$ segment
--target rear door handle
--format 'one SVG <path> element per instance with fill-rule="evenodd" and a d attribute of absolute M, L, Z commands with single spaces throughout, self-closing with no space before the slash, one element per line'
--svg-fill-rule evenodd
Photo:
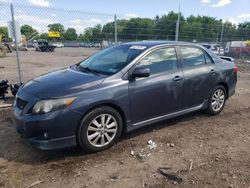
<path fill-rule="evenodd" d="M 175 76 L 173 79 L 173 81 L 177 81 L 177 82 L 183 79 L 179 76 Z"/>
<path fill-rule="evenodd" d="M 213 75 L 217 72 L 213 69 L 211 69 L 210 72 L 210 74 L 214 74 Z"/>

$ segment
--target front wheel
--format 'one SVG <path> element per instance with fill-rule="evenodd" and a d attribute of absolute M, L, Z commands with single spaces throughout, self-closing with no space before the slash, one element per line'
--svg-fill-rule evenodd
<path fill-rule="evenodd" d="M 208 102 L 208 106 L 206 110 L 206 112 L 210 114 L 215 115 L 221 112 L 223 109 L 225 105 L 227 95 L 226 92 L 225 88 L 222 86 L 220 85 L 216 87 L 213 91 L 209 98 Z"/>
<path fill-rule="evenodd" d="M 80 147 L 88 152 L 98 152 L 109 148 L 115 144 L 119 138 L 122 132 L 122 128 L 123 124 L 122 118 L 118 112 L 114 109 L 110 107 L 106 106 L 102 106 L 104 107 L 97 108 L 93 110 L 84 117 L 77 131 L 76 135 L 78 144 Z"/>

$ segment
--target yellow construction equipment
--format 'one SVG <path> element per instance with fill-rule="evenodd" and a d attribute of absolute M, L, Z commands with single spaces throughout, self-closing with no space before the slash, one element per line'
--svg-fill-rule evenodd
<path fill-rule="evenodd" d="M 0 57 L 5 57 L 7 52 L 5 45 L 2 44 L 2 35 L 0 35 Z"/>
<path fill-rule="evenodd" d="M 250 46 L 250 40 L 246 40 L 245 42 L 247 46 Z"/>

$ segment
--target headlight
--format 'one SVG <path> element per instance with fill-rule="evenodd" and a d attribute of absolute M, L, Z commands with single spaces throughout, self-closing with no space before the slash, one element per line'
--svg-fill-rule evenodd
<path fill-rule="evenodd" d="M 36 103 L 33 108 L 32 110 L 32 114 L 42 114 L 57 110 L 58 109 L 63 108 L 69 106 L 73 103 L 76 98 L 64 98 L 62 99 L 56 99 L 46 100 L 42 100 Z"/>

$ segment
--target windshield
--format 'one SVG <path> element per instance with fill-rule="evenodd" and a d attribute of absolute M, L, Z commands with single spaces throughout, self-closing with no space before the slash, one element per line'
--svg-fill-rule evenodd
<path fill-rule="evenodd" d="M 108 48 L 101 51 L 88 58 L 80 63 L 79 66 L 83 69 L 91 70 L 92 72 L 96 72 L 98 73 L 111 75 L 116 73 L 122 69 L 139 55 L 144 51 L 145 51 L 146 47 L 144 46 L 128 45 L 124 44 L 126 45 L 120 45 Z"/>

